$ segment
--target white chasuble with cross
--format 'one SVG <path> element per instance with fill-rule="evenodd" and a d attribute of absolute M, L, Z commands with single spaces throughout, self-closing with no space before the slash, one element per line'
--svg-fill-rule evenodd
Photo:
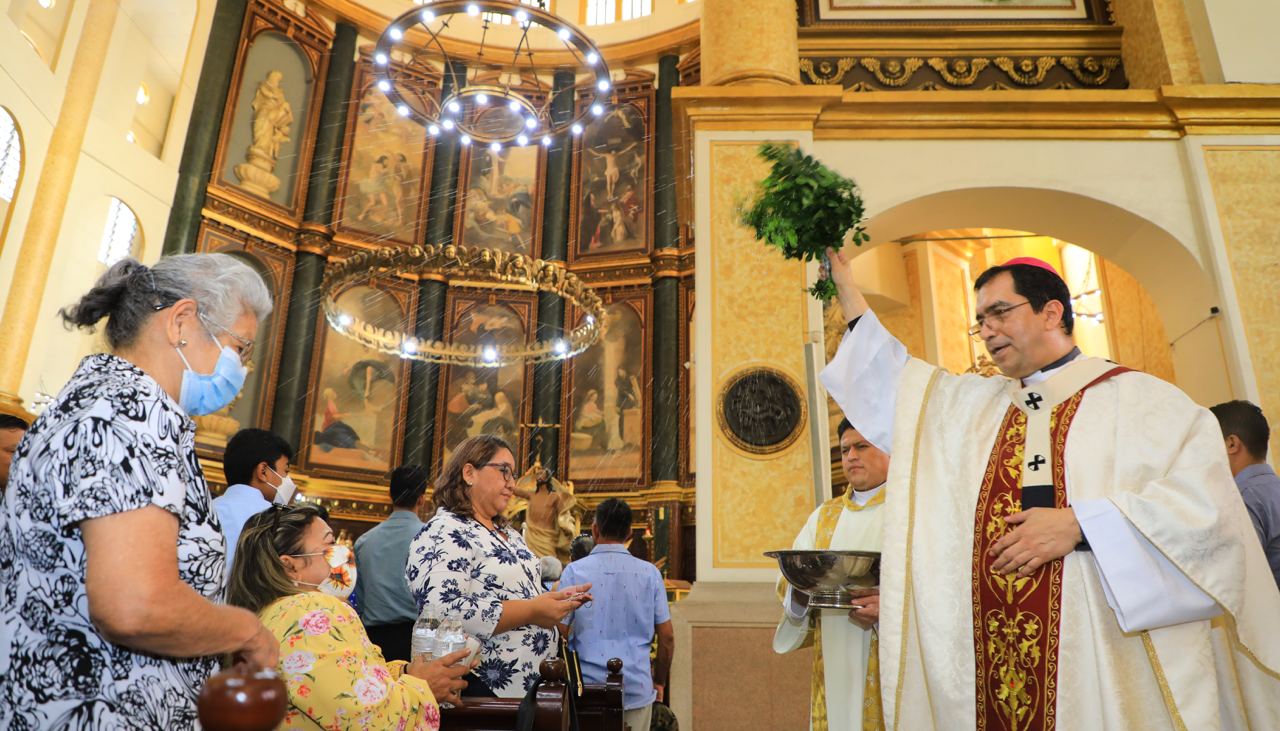
<path fill-rule="evenodd" d="M 791 587 L 780 578 L 777 587 L 785 610 L 776 630 L 773 645 L 775 652 L 786 653 L 812 644 L 815 650 L 810 720 L 811 731 L 875 731 L 882 728 L 877 693 L 876 644 L 874 631 L 863 629 L 851 622 L 847 611 L 824 609 L 799 610 L 789 601 Z M 812 513 L 791 547 L 801 550 L 824 549 L 879 551 L 882 539 L 882 517 L 885 494 L 883 486 L 865 505 L 859 505 L 846 494 L 828 501 Z"/>
<path fill-rule="evenodd" d="M 910 731 L 977 729 L 1125 731 L 1132 729 L 1280 729 L 1280 598 L 1226 464 L 1219 427 L 1213 416 L 1166 382 L 1092 358 L 1078 358 L 1031 386 L 1004 378 L 951 375 L 920 360 L 904 358 L 898 370 L 891 429 L 892 461 L 886 490 L 880 612 L 880 672 L 886 728 Z M 1074 507 L 1092 550 L 1077 550 L 1040 568 L 1024 583 L 991 574 L 984 550 L 1007 530 L 1002 517 L 1019 510 L 1030 486 L 1046 487 L 1050 507 Z M 861 432 L 856 405 L 833 393 Z"/>

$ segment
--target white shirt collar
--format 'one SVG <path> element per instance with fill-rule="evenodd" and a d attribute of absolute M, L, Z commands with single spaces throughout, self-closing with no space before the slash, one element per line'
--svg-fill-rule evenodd
<path fill-rule="evenodd" d="M 1077 349 L 1071 359 L 1052 368 L 1037 371 L 1022 379 L 1022 385 L 1027 386 L 1034 385 L 1048 380 L 1052 375 L 1068 365 L 1075 360 L 1084 355 Z"/>
<path fill-rule="evenodd" d="M 881 483 L 880 485 L 870 489 L 862 491 L 851 491 L 852 498 L 855 504 L 859 506 L 864 506 L 877 494 L 883 489 L 885 483 Z"/>

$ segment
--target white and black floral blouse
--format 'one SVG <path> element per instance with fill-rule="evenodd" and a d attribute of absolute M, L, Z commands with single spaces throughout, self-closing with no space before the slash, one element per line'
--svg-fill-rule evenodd
<path fill-rule="evenodd" d="M 440 508 L 411 543 L 406 575 L 419 609 L 430 602 L 440 613 L 452 612 L 461 618 L 466 632 L 481 641 L 480 665 L 473 671 L 498 697 L 523 697 L 534 681 L 541 661 L 551 656 L 556 646 L 554 632 L 532 625 L 521 626 L 496 635 L 494 630 L 501 616 L 503 601 L 535 598 L 541 591 L 541 571 L 538 559 L 529 549 L 519 534 L 509 527 L 492 531 L 473 520 Z"/>
<path fill-rule="evenodd" d="M 80 522 L 154 505 L 173 513 L 179 520 L 177 555 L 180 579 L 211 600 L 220 601 L 224 590 L 224 540 L 194 448 L 195 425 L 154 380 L 121 358 L 100 354 L 85 358 L 59 395 L 36 420 L 15 452 L 0 525 L 0 729 L 183 729 L 195 727 L 195 695 L 216 667 L 216 658 L 174 659 L 140 654 L 105 640 L 91 623 L 85 586 L 86 558 Z M 110 560 L 131 561 L 127 549 Z M 129 593 L 128 585 L 114 590 Z"/>

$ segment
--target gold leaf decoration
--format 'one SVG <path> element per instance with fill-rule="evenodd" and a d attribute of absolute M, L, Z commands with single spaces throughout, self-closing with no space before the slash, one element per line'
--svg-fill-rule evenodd
<path fill-rule="evenodd" d="M 860 92 L 868 92 L 877 91 L 876 88 L 865 82 L 860 81 L 847 88 L 849 91 Z"/>
<path fill-rule="evenodd" d="M 816 61 L 806 58 L 800 59 L 800 69 L 810 80 L 813 84 L 822 85 L 839 84 L 847 72 L 855 66 L 857 62 L 855 58 L 849 57 L 838 59 L 834 62 L 825 59 Z"/>
<path fill-rule="evenodd" d="M 1064 56 L 1060 60 L 1061 65 L 1070 71 L 1075 78 L 1083 84 L 1094 86 L 1100 86 L 1106 83 L 1115 69 L 1119 66 L 1120 57 L 1105 57 L 1101 59 L 1090 56 L 1082 58 Z"/>
<path fill-rule="evenodd" d="M 969 60 L 961 58 L 945 59 L 941 57 L 935 57 L 928 60 L 929 65 L 949 84 L 953 86 L 969 86 L 975 83 L 979 74 L 990 65 L 990 60 L 986 58 L 976 58 Z"/>
<path fill-rule="evenodd" d="M 924 59 L 914 57 L 903 60 L 891 59 L 884 61 L 874 58 L 861 58 L 861 64 L 873 73 L 878 82 L 888 87 L 898 88 L 906 85 L 917 70 L 923 66 Z"/>
<path fill-rule="evenodd" d="M 998 57 L 994 62 L 996 66 L 1006 73 L 1014 82 L 1024 86 L 1035 86 L 1043 82 L 1047 73 L 1057 62 L 1054 57 L 1025 58 L 1015 61 L 1008 57 Z"/>

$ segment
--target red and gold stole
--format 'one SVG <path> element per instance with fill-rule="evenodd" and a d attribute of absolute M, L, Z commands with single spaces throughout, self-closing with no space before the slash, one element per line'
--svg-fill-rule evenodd
<path fill-rule="evenodd" d="M 1025 578 L 994 573 L 988 549 L 1012 528 L 1003 519 L 1022 510 L 1024 453 L 1027 443 L 1028 413 L 1011 404 L 1003 419 L 985 472 L 975 514 L 972 593 L 977 691 L 977 730 L 982 731 L 1053 731 L 1056 722 L 1057 664 L 1062 591 L 1063 559 L 1055 560 Z M 1064 453 L 1068 431 L 1087 388 L 1129 369 L 1112 368 L 1051 408 L 1048 426 L 1048 449 L 1055 508 L 1067 508 Z M 1030 468 L 1038 473 L 1044 462 L 1043 455 L 1035 454 Z M 1037 393 L 1029 393 L 1032 398 L 1041 400 Z"/>

